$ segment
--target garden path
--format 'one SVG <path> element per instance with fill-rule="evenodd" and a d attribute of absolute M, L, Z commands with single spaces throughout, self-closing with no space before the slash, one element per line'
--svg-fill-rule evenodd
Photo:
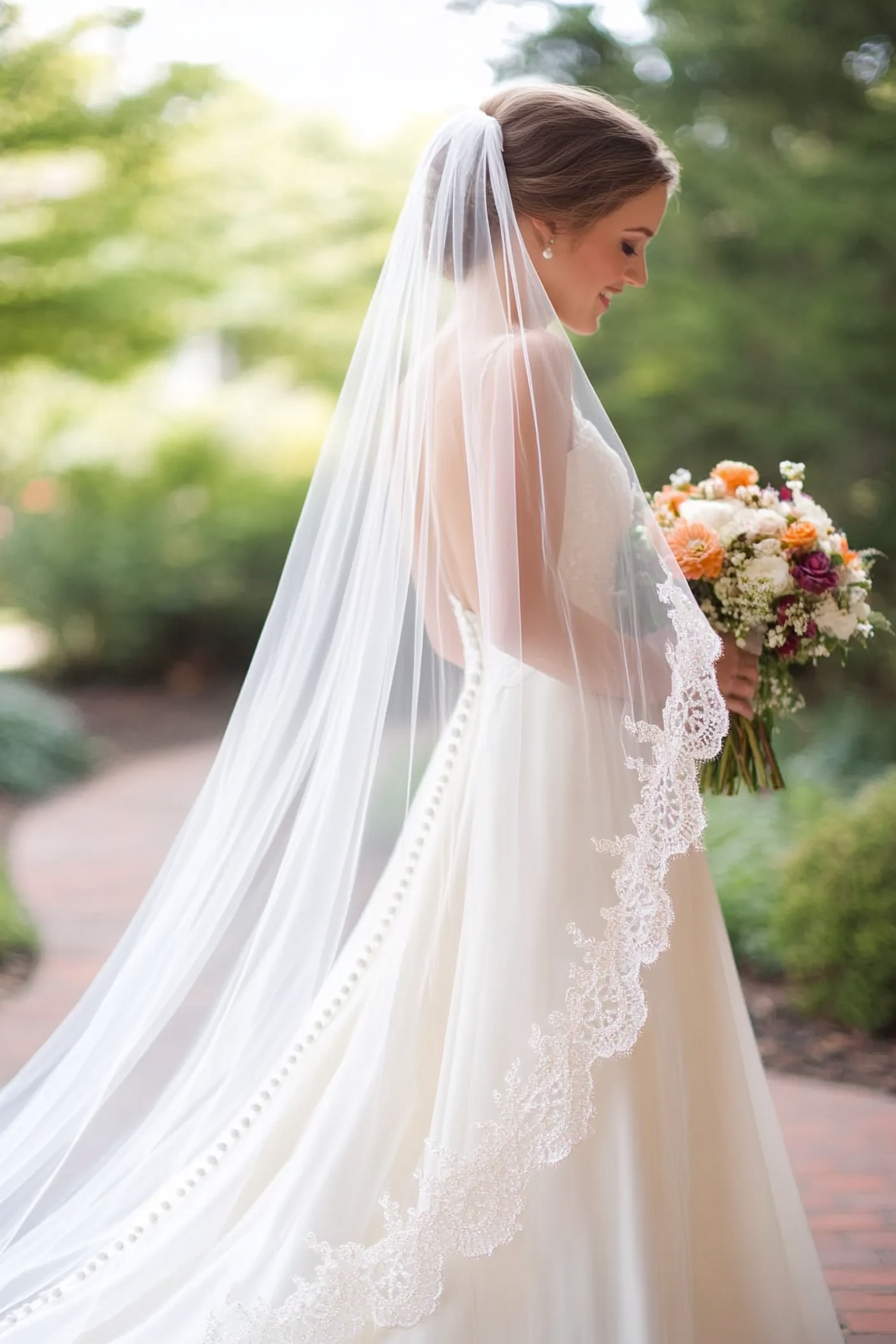
<path fill-rule="evenodd" d="M 22 992 L 0 1004 L 0 1084 L 9 1078 L 51 1032 L 87 986 L 120 935 L 157 870 L 214 757 L 215 741 L 140 755 L 28 809 L 16 822 L 8 843 L 12 881 L 40 926 L 44 950 L 37 973 Z M 779 1075 L 771 1077 L 771 1087 L 806 1208 L 846 1334 L 854 1344 L 896 1344 L 896 1100 L 868 1090 Z"/>

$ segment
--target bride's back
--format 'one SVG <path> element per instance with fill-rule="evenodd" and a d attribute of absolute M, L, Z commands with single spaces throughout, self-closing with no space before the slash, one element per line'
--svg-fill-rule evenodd
<path fill-rule="evenodd" d="M 489 600 L 503 606 L 502 596 L 512 595 L 516 623 L 528 580 L 551 566 L 559 554 L 566 487 L 566 456 L 571 430 L 570 362 L 565 343 L 545 330 L 511 330 L 499 336 L 479 334 L 460 339 L 456 325 L 449 323 L 440 335 L 431 357 L 430 403 L 417 485 L 414 576 L 422 583 L 427 624 L 431 634 L 444 596 L 451 595 L 476 614 L 482 612 L 482 574 L 488 574 Z"/>

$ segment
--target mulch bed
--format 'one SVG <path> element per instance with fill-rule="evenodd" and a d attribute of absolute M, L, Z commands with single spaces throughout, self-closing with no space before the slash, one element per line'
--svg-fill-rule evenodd
<path fill-rule="evenodd" d="M 849 1030 L 823 1019 L 803 1017 L 793 1005 L 793 991 L 785 983 L 761 981 L 742 974 L 741 981 L 762 1058 L 767 1068 L 776 1072 L 797 1074 L 826 1081 L 862 1086 L 896 1095 L 896 1038 L 875 1039 L 858 1030 Z"/>
<path fill-rule="evenodd" d="M 93 738 L 100 769 L 152 751 L 219 737 L 224 730 L 239 689 L 238 682 L 207 683 L 180 693 L 161 687 L 124 688 L 93 686 L 69 689 L 67 696 L 81 713 L 88 734 Z M 784 984 L 744 975 L 741 982 L 764 1064 L 771 1070 L 871 1088 L 896 1095 L 896 1039 L 874 1040 L 858 1031 L 849 1031 L 827 1021 L 803 1018 L 794 1006 L 790 989 Z M 19 986 L 31 967 L 25 961 L 0 968 L 0 997 Z M 0 846 L 4 841 L 23 804 L 0 793 Z"/>

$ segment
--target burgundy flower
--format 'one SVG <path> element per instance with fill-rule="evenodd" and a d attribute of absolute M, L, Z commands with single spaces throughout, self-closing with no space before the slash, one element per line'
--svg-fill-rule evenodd
<path fill-rule="evenodd" d="M 814 620 L 810 619 L 807 624 L 804 636 L 805 640 L 814 640 L 818 632 L 818 626 Z"/>
<path fill-rule="evenodd" d="M 801 643 L 801 639 L 795 632 L 791 632 L 777 650 L 779 658 L 786 661 L 792 658 L 799 651 Z"/>
<path fill-rule="evenodd" d="M 788 621 L 791 607 L 799 601 L 796 595 L 789 595 L 780 598 L 777 604 L 776 613 L 777 624 L 782 625 L 786 625 Z"/>
<path fill-rule="evenodd" d="M 831 564 L 830 558 L 824 552 L 817 550 L 801 556 L 791 567 L 791 575 L 805 591 L 815 594 L 823 593 L 838 585 L 838 576 Z"/>
<path fill-rule="evenodd" d="M 779 496 L 782 501 L 789 502 L 793 500 L 793 491 L 788 485 L 782 485 L 779 489 Z"/>

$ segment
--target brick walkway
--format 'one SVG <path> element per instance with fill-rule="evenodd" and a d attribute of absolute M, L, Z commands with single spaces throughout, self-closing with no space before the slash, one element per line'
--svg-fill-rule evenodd
<path fill-rule="evenodd" d="M 113 769 L 24 813 L 11 834 L 9 858 L 13 880 L 41 927 L 44 951 L 38 972 L 24 993 L 0 1005 L 0 1083 L 10 1077 L 72 1006 L 113 945 L 155 873 L 213 758 L 214 743 L 154 753 Z M 828 1278 L 849 1339 L 857 1344 L 896 1344 L 896 1101 L 874 1092 L 781 1076 L 772 1078 L 772 1089 L 793 1163 Z"/>

